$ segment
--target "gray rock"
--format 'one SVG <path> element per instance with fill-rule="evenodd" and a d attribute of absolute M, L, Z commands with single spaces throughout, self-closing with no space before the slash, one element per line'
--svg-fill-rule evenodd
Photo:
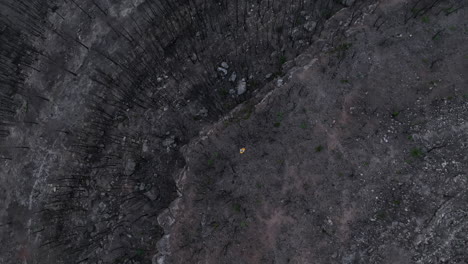
<path fill-rule="evenodd" d="M 276 85 L 279 87 L 283 85 L 284 83 L 283 79 L 278 79 Z"/>
<path fill-rule="evenodd" d="M 157 219 L 158 223 L 165 231 L 167 233 L 175 221 L 175 220 L 170 211 L 171 210 L 166 209 L 159 215 Z"/>
<path fill-rule="evenodd" d="M 228 69 L 229 67 L 229 66 L 226 62 L 222 62 L 221 65 L 221 67 L 225 68 L 223 69 Z"/>
<path fill-rule="evenodd" d="M 207 117 L 208 113 L 208 110 L 207 109 L 203 107 L 198 113 L 197 115 L 205 117 Z"/>
<path fill-rule="evenodd" d="M 130 175 L 134 173 L 136 165 L 135 161 L 132 159 L 128 159 L 125 166 L 124 172 L 126 175 Z"/>
<path fill-rule="evenodd" d="M 244 94 L 245 93 L 247 89 L 247 85 L 244 77 L 238 84 L 237 87 L 237 94 L 240 95 Z"/>
<path fill-rule="evenodd" d="M 157 259 L 157 264 L 164 264 L 165 262 L 165 257 L 163 254 L 161 257 L 160 255 Z"/>
<path fill-rule="evenodd" d="M 157 260 L 159 255 L 153 255 L 151 264 L 158 264 Z"/>
<path fill-rule="evenodd" d="M 170 248 L 169 241 L 170 235 L 165 235 L 164 237 L 157 242 L 157 248 L 159 252 L 166 255 L 170 253 Z"/>
<path fill-rule="evenodd" d="M 144 195 L 152 201 L 155 201 L 158 197 L 158 195 L 156 195 L 155 190 L 151 190 L 144 193 Z"/>
<path fill-rule="evenodd" d="M 172 145 L 175 141 L 175 137 L 173 136 L 170 137 L 165 139 L 162 143 L 162 144 L 164 147 L 168 147 Z"/>
<path fill-rule="evenodd" d="M 303 25 L 304 29 L 308 31 L 308 32 L 312 32 L 315 28 L 317 24 L 315 21 L 310 21 L 308 22 Z"/>
<path fill-rule="evenodd" d="M 300 32 L 299 28 L 294 28 L 292 31 L 291 35 L 293 38 L 297 38 L 298 37 L 301 35 L 301 30 Z"/>
<path fill-rule="evenodd" d="M 225 69 L 221 67 L 219 67 L 216 69 L 224 75 L 227 75 L 228 71 Z"/>
<path fill-rule="evenodd" d="M 237 78 L 237 74 L 234 72 L 233 72 L 230 77 L 229 80 L 231 82 L 235 82 L 236 78 Z"/>
<path fill-rule="evenodd" d="M 355 0 L 343 0 L 340 2 L 344 5 L 349 7 L 350 6 L 354 4 L 355 2 Z"/>

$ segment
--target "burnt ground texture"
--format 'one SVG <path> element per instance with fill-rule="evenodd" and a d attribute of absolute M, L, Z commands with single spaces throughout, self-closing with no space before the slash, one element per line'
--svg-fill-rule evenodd
<path fill-rule="evenodd" d="M 0 0 L 0 264 L 69 264 L 276 263 L 468 263 L 468 0 L 117 0 Z"/>

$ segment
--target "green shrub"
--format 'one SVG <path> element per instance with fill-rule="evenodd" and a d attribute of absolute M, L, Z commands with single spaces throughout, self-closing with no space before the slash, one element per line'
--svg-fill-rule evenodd
<path fill-rule="evenodd" d="M 322 145 L 318 145 L 320 146 L 315 147 L 315 151 L 317 152 L 321 152 L 324 148 Z"/>
<path fill-rule="evenodd" d="M 410 152 L 411 156 L 417 158 L 422 157 L 423 155 L 423 151 L 419 148 L 413 148 Z"/>
<path fill-rule="evenodd" d="M 233 205 L 233 210 L 236 212 L 241 212 L 242 207 L 241 206 L 240 204 L 236 203 L 234 204 Z"/>
<path fill-rule="evenodd" d="M 286 63 L 287 59 L 285 56 L 280 56 L 279 61 L 280 65 L 284 65 L 282 64 Z"/>

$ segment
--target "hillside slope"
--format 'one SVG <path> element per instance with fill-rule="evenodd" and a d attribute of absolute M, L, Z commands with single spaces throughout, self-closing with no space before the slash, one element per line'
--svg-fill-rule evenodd
<path fill-rule="evenodd" d="M 46 0 L 0 0 L 0 264 L 51 264 L 288 263 L 468 263 L 467 169 L 468 127 L 468 0 Z"/>
<path fill-rule="evenodd" d="M 353 17 L 353 9 L 343 9 L 330 20 L 316 45 L 289 63 L 291 67 L 283 81 L 273 80 L 262 94 L 241 105 L 214 126 L 205 129 L 198 139 L 183 147 L 187 165 L 177 181 L 181 195 L 159 219 L 167 234 L 158 244 L 160 252 L 157 263 L 464 263 L 468 260 L 466 248 L 468 241 L 468 181 L 467 177 L 468 149 L 468 16 L 466 6 L 452 13 L 444 4 L 418 15 L 407 1 L 381 1 L 363 8 L 359 17 Z"/>

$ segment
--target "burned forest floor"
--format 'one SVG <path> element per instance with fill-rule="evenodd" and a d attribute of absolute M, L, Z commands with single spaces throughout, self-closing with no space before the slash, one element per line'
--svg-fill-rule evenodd
<path fill-rule="evenodd" d="M 29 1 L 0 0 L 0 143 L 0 263 L 80 264 L 265 263 L 468 263 L 468 0 L 303 0 L 175 1 L 155 0 L 109 1 L 105 0 Z"/>

